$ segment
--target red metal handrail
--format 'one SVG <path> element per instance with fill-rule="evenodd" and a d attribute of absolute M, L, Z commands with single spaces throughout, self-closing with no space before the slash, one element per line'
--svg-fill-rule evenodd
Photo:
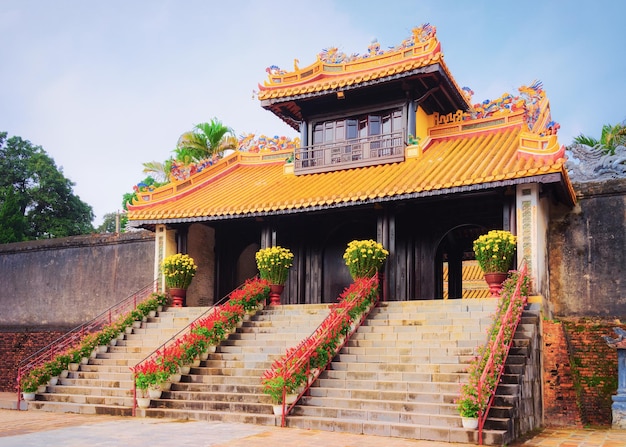
<path fill-rule="evenodd" d="M 291 366 L 287 374 L 293 374 L 303 369 L 306 362 L 307 379 L 303 388 L 298 394 L 294 402 L 286 405 L 286 387 L 283 385 L 282 394 L 282 404 L 281 427 L 285 426 L 287 416 L 300 399 L 309 389 L 325 368 L 319 368 L 311 374 L 310 361 L 313 353 L 320 346 L 315 341 L 325 340 L 324 336 L 334 332 L 339 331 L 342 322 L 350 310 L 358 304 L 359 299 L 355 299 L 351 307 L 341 307 L 338 312 L 333 312 L 323 320 L 312 334 L 312 335 L 301 341 L 293 350 L 290 355 L 284 358 L 283 363 Z M 374 301 L 368 310 L 364 312 L 351 328 L 344 338 L 342 342 L 338 344 L 334 351 L 329 355 L 327 365 L 331 362 L 333 358 L 345 345 L 347 341 L 360 325 L 368 316 L 372 309 L 377 305 L 379 298 L 379 293 L 376 293 Z M 378 275 L 375 275 L 368 279 L 362 290 L 371 290 L 379 285 L 378 279 Z M 297 359 L 293 359 L 296 355 L 300 355 Z M 357 298 L 364 298 L 363 294 Z"/>
<path fill-rule="evenodd" d="M 22 378 L 31 370 L 53 359 L 56 355 L 69 349 L 77 345 L 84 336 L 99 330 L 106 325 L 111 323 L 120 316 L 134 309 L 140 303 L 150 296 L 153 292 L 157 291 L 157 281 L 155 280 L 103 312 L 88 322 L 81 324 L 55 340 L 51 343 L 23 360 L 18 364 L 16 385 L 17 389 L 17 410 L 20 409 L 21 396 L 20 387 Z"/>
<path fill-rule="evenodd" d="M 478 402 L 483 402 L 483 398 L 487 400 L 487 404 L 484 410 L 480 410 L 478 416 L 478 439 L 479 445 L 483 445 L 483 428 L 494 400 L 496 391 L 502 375 L 510 349 L 512 345 L 515 332 L 520 322 L 524 307 L 527 301 L 527 296 L 521 294 L 523 284 L 527 273 L 527 266 L 524 261 L 520 269 L 516 285 L 510 300 L 509 305 L 502 319 L 499 331 L 496 338 L 487 342 L 487 346 L 490 353 L 480 377 L 477 390 Z M 504 345 L 507 330 L 510 330 L 509 334 L 510 340 Z M 500 355 L 504 356 L 498 364 L 496 361 L 496 355 Z M 491 386 L 487 381 L 490 377 L 496 379 Z"/>

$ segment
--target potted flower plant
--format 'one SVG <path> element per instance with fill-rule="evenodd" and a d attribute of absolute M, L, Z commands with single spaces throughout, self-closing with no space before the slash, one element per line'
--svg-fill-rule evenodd
<path fill-rule="evenodd" d="M 489 286 L 490 290 L 492 296 L 499 296 L 502 284 L 507 277 L 508 272 L 512 264 L 516 249 L 517 237 L 507 231 L 501 230 L 491 230 L 486 234 L 482 235 L 472 243 L 475 257 L 485 276 L 485 279 Z"/>
<path fill-rule="evenodd" d="M 37 391 L 40 384 L 40 379 L 39 372 L 33 369 L 29 374 L 25 375 L 20 381 L 20 386 L 24 400 L 34 400 Z"/>
<path fill-rule="evenodd" d="M 355 240 L 350 242 L 343 256 L 345 262 L 349 269 L 351 275 L 353 279 L 362 278 L 371 278 L 381 268 L 389 253 L 381 244 L 371 240 Z"/>
<path fill-rule="evenodd" d="M 287 279 L 289 270 L 293 264 L 294 255 L 289 249 L 278 246 L 258 250 L 255 256 L 261 279 L 267 280 L 270 285 L 270 304 L 276 305 L 280 304 L 280 297 Z"/>
<path fill-rule="evenodd" d="M 457 400 L 457 408 L 462 419 L 462 423 L 464 428 L 474 429 L 478 427 L 478 418 L 481 407 L 475 388 L 469 384 L 465 384 L 462 388 L 461 396 L 459 400 Z"/>
<path fill-rule="evenodd" d="M 185 254 L 178 253 L 165 258 L 161 265 L 161 269 L 164 275 L 166 284 L 169 288 L 173 307 L 181 307 L 185 305 L 186 291 L 195 275 L 197 268 L 192 258 Z"/>

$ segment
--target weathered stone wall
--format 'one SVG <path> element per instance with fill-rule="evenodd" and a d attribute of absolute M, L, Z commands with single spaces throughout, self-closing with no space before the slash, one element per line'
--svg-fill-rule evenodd
<path fill-rule="evenodd" d="M 557 317 L 626 317 L 626 179 L 618 179 L 595 183 L 584 183 L 574 184 L 579 203 L 571 210 L 560 209 L 552 215 L 549 231 L 549 262 L 550 276 L 549 313 Z"/>
<path fill-rule="evenodd" d="M 14 391 L 17 367 L 21 360 L 49 344 L 70 329 L 90 320 L 114 304 L 149 284 L 153 280 L 154 262 L 154 234 L 150 232 L 92 235 L 0 245 L 0 275 L 2 282 L 0 293 L 0 391 Z"/>
<path fill-rule="evenodd" d="M 0 276 L 2 280 L 0 291 L 0 330 L 14 328 L 25 330 L 32 327 L 53 329 L 58 328 L 70 328 L 89 320 L 127 296 L 147 285 L 153 280 L 154 252 L 154 234 L 149 232 L 91 235 L 0 245 Z"/>

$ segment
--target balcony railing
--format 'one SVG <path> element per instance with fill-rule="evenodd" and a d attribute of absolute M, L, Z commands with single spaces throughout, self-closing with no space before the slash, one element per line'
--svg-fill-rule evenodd
<path fill-rule="evenodd" d="M 405 135 L 404 130 L 394 133 L 347 140 L 324 144 L 319 144 L 297 148 L 295 152 L 295 174 L 304 174 L 322 172 L 404 161 Z"/>

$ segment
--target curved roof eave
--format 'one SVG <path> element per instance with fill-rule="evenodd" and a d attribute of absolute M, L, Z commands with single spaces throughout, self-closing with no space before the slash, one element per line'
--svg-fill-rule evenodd
<path fill-rule="evenodd" d="M 132 221 L 132 227 L 139 227 L 160 224 L 192 223 L 262 217 L 281 215 L 301 214 L 308 212 L 342 208 L 386 202 L 408 200 L 462 193 L 481 191 L 520 184 L 541 183 L 546 184 L 562 182 L 562 177 L 560 173 L 550 173 L 534 176 L 504 180 L 425 191 L 416 192 L 370 199 L 350 201 L 326 205 L 316 205 L 303 208 L 287 209 L 212 216 L 197 216 L 186 218 L 147 219 Z"/>

